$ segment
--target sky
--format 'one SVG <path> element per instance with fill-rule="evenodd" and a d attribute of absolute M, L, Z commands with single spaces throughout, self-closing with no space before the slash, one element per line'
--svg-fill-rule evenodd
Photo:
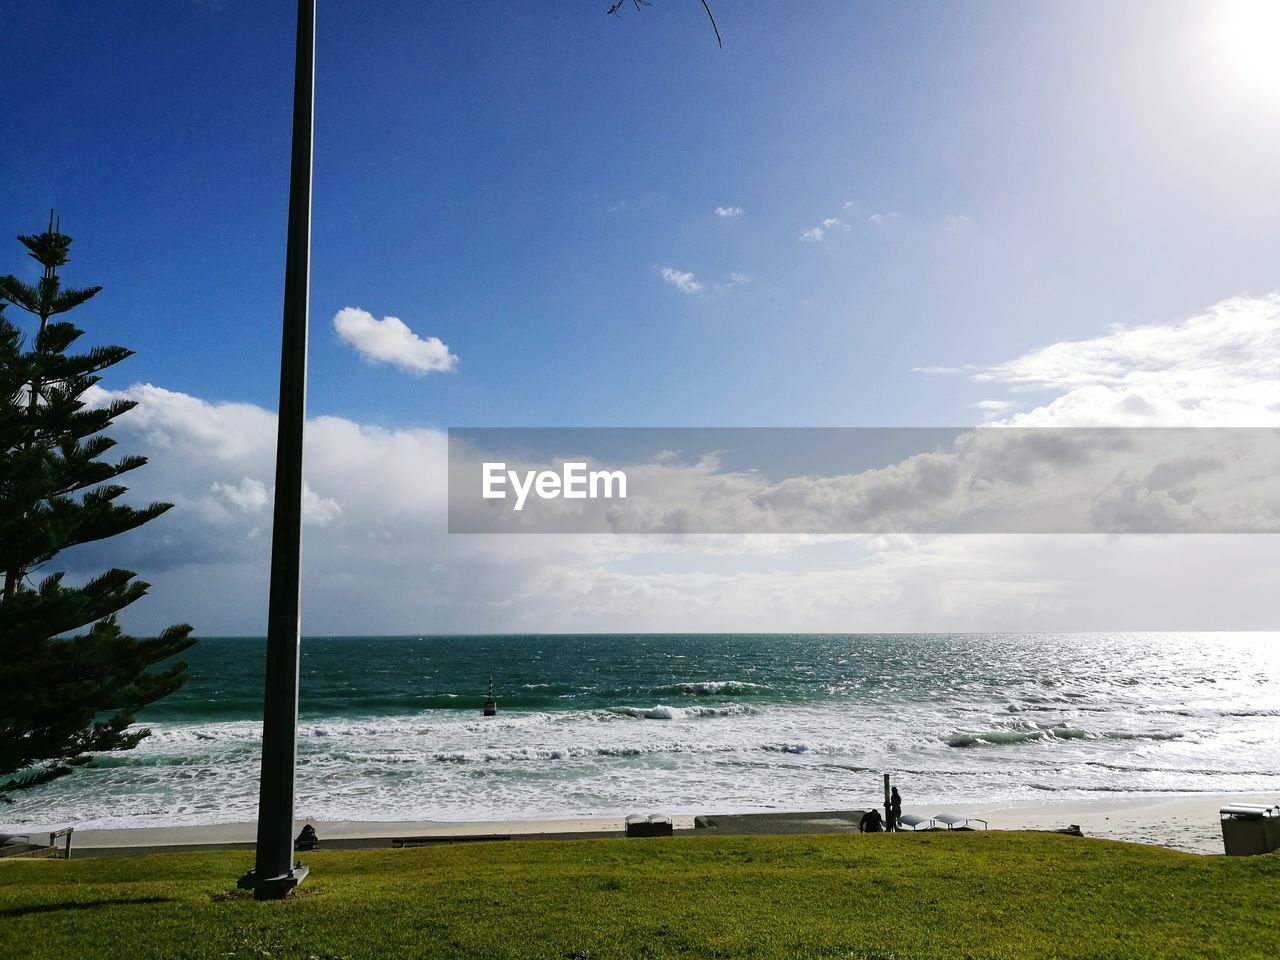
<path fill-rule="evenodd" d="M 1280 15 L 1267 2 L 714 3 L 723 50 L 696 0 L 659 0 L 606 17 L 607 2 L 319 3 L 303 631 L 307 633 L 665 630 L 1261 629 L 1269 626 L 1275 547 L 1270 536 L 1118 537 L 513 537 L 446 534 L 444 433 L 449 426 L 662 426 L 1273 425 L 1280 416 L 1280 193 L 1273 184 L 1280 161 Z M 13 136 L 0 177 L 0 237 L 39 230 L 52 206 L 75 241 L 64 282 L 105 288 L 74 316 L 93 342 L 126 344 L 138 354 L 109 373 L 101 391 L 142 401 L 112 433 L 152 462 L 129 479 L 136 495 L 178 505 L 144 530 L 66 556 L 73 577 L 125 563 L 154 584 L 124 620 L 139 631 L 186 619 L 203 635 L 261 633 L 265 606 L 292 91 L 293 5 L 239 0 L 50 1 L 9 11 L 0 95 Z M 12 242 L 0 268 L 29 278 L 33 266 Z"/>

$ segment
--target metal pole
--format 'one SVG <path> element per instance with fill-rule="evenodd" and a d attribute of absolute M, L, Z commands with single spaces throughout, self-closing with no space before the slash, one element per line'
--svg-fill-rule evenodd
<path fill-rule="evenodd" d="M 290 190 L 286 258 L 277 453 L 268 625 L 259 813 L 255 868 L 240 879 L 240 886 L 254 889 L 255 900 L 282 898 L 307 875 L 308 869 L 293 859 L 294 804 L 300 625 L 300 560 L 309 278 L 315 15 L 316 0 L 298 0 Z"/>
<path fill-rule="evenodd" d="M 884 798 L 884 818 L 886 831 L 890 830 L 892 825 L 891 802 L 891 787 L 890 774 L 886 772 L 883 776 Z"/>

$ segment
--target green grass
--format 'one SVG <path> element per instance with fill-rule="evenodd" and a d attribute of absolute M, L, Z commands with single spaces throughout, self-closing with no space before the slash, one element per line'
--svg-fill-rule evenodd
<path fill-rule="evenodd" d="M 247 853 L 203 853 L 56 861 L 0 862 L 0 957 L 62 960 L 177 958 L 324 960 L 371 958 L 597 958 L 985 958 L 1274 957 L 1280 944 L 1280 857 L 1200 857 L 1149 847 L 1033 833 L 955 834 L 514 842 L 415 849 L 312 853 L 305 857 L 313 872 L 291 901 L 261 903 L 227 895 L 251 859 Z"/>

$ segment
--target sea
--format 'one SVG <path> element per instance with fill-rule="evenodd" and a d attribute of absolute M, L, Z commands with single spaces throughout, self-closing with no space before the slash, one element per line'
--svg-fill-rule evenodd
<path fill-rule="evenodd" d="M 321 820 L 482 820 L 627 814 L 846 809 L 878 802 L 883 772 L 891 773 L 908 806 L 1091 798 L 1132 794 L 1273 793 L 1280 797 L 1280 634 L 1143 634 L 1103 635 L 783 634 L 308 637 L 302 642 L 296 778 L 298 818 Z M 99 756 L 69 776 L 24 795 L 0 812 L 6 824 L 73 824 L 83 827 L 132 827 L 236 822 L 256 819 L 265 640 L 209 636 L 186 653 L 190 678 L 180 691 L 147 709 L 137 720 L 152 732 L 135 750 Z M 491 677 L 499 713 L 486 719 L 481 712 Z"/>

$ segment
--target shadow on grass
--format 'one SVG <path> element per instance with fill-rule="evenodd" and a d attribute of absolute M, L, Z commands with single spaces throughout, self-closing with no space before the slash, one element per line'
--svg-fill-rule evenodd
<path fill-rule="evenodd" d="M 110 906 L 149 904 L 172 902 L 172 898 L 158 897 L 138 897 L 121 899 L 106 899 L 48 904 L 37 904 L 0 910 L 0 918 L 13 918 L 27 915 L 96 908 Z"/>

